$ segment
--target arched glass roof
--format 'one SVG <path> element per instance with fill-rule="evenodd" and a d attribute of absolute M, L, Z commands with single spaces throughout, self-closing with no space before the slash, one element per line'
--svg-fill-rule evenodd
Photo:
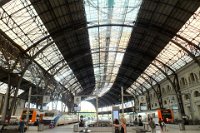
<path fill-rule="evenodd" d="M 18 47 L 22 51 L 27 55 L 47 73 L 74 95 L 99 95 L 101 103 L 106 102 L 105 105 L 119 104 L 120 91 L 121 87 L 127 92 L 134 95 L 140 95 L 152 86 L 166 78 L 165 74 L 170 75 L 192 61 L 194 61 L 199 64 L 198 58 L 200 53 L 200 39 L 199 35 L 200 13 L 199 2 L 182 1 L 180 5 L 180 0 L 170 1 L 164 0 L 159 2 L 148 0 L 77 0 L 68 1 L 62 0 L 57 1 L 49 0 L 45 1 L 29 0 L 12 0 L 0 7 L 0 28 Z M 34 84 L 43 84 L 42 87 L 45 87 L 46 81 L 41 81 L 40 73 L 30 69 L 25 73 L 24 78 Z M 7 61 L 3 52 L 4 48 L 1 48 L 0 55 L 0 61 L 1 67 L 8 69 L 8 65 L 4 65 Z M 20 55 L 19 51 L 10 55 L 10 65 Z M 20 67 L 17 66 L 14 70 L 15 74 L 20 71 Z M 133 99 L 127 98 L 128 102 Z M 32 68 L 36 67 L 32 64 Z"/>
<path fill-rule="evenodd" d="M 200 37 L 199 33 L 200 29 L 199 27 L 200 23 L 200 8 L 197 9 L 197 10 L 190 18 L 182 27 L 172 39 L 160 53 L 152 63 L 157 64 L 161 69 L 164 66 L 157 61 L 158 60 L 165 64 L 171 68 L 175 71 L 179 70 L 179 69 L 187 64 L 193 60 L 193 58 L 184 50 L 179 46 L 178 47 L 176 43 L 180 44 L 181 46 L 185 48 L 197 58 L 200 54 L 200 49 L 199 49 L 192 45 L 196 45 L 199 48 L 200 46 Z M 147 73 L 157 81 L 159 82 L 160 81 L 167 77 L 157 68 L 151 64 L 150 64 L 144 73 Z M 150 85 L 146 83 L 146 82 L 142 77 L 144 76 L 140 76 L 137 80 L 139 82 L 144 85 L 145 85 L 146 88 L 151 88 L 151 86 Z M 168 75 L 172 74 L 172 71 L 170 71 L 169 70 Z M 131 90 L 131 88 L 127 89 L 130 90 Z"/>
<path fill-rule="evenodd" d="M 95 89 L 92 95 L 97 95 L 101 96 L 108 91 L 112 86 L 114 82 L 116 77 L 126 49 L 133 27 L 134 23 L 132 22 L 136 20 L 138 11 L 142 1 L 140 0 L 133 1 L 129 0 L 119 1 L 109 0 L 111 1 L 103 0 L 85 0 L 85 7 L 87 18 L 88 23 L 88 27 L 95 25 L 98 27 L 89 29 L 90 46 L 92 54 L 96 82 Z M 125 27 L 119 25 L 126 24 L 130 25 L 130 27 Z M 108 26 L 111 24 L 117 24 L 120 26 L 114 26 L 116 27 Z M 100 27 L 98 25 L 108 25 Z"/>
<path fill-rule="evenodd" d="M 56 80 L 61 83 L 72 92 L 81 90 L 81 87 L 79 83 L 62 55 L 58 49 L 55 43 L 49 34 L 43 23 L 32 5 L 29 0 L 18 0 L 14 1 L 11 1 L 0 8 L 1 16 L 0 24 L 1 30 L 7 34 L 10 38 L 24 50 L 28 52 L 27 53 L 30 57 L 34 55 L 38 52 L 39 52 L 39 54 L 34 60 L 46 70 L 55 77 Z M 33 82 L 29 75 L 25 75 L 24 78 L 28 80 Z M 51 44 L 47 48 L 41 51 L 41 52 L 40 51 L 44 46 Z M 73 84 L 76 84 L 77 88 L 71 87 Z M 33 45 L 38 44 L 35 46 Z"/>

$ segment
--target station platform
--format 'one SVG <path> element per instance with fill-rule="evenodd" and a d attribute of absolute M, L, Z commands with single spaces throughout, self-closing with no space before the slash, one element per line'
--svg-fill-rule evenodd
<path fill-rule="evenodd" d="M 78 132 L 74 132 L 73 129 L 73 125 L 65 125 L 63 126 L 59 126 L 52 129 L 47 129 L 43 131 L 38 131 L 38 128 L 36 127 L 29 127 L 29 130 L 25 133 L 36 133 L 40 132 L 45 133 L 80 133 Z M 157 133 L 199 133 L 200 131 L 200 130 L 187 130 L 181 131 L 178 129 L 168 128 L 167 131 L 161 131 L 159 127 L 157 127 L 156 132 Z M 136 133 L 136 130 L 135 132 L 134 127 L 128 127 L 129 129 L 127 133 Z M 101 129 L 98 131 L 91 131 L 91 133 L 110 133 L 112 132 L 100 131 Z M 146 133 L 150 133 L 152 132 L 148 132 Z M 103 126 L 102 128 L 104 128 Z"/>

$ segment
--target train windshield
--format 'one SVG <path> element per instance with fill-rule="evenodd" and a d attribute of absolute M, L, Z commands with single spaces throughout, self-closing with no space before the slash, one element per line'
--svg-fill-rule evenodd
<path fill-rule="evenodd" d="M 161 111 L 163 118 L 166 118 L 171 119 L 172 117 L 171 111 L 169 110 L 161 110 Z"/>

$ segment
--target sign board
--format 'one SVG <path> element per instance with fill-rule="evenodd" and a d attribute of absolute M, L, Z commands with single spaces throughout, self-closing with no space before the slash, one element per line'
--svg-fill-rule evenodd
<path fill-rule="evenodd" d="M 113 121 L 116 119 L 120 120 L 119 119 L 119 111 L 120 111 L 118 106 L 113 106 L 112 109 L 112 117 Z"/>
<path fill-rule="evenodd" d="M 43 103 L 49 103 L 50 101 L 50 96 L 43 96 Z"/>
<path fill-rule="evenodd" d="M 147 104 L 145 103 L 140 103 L 140 111 L 144 111 L 147 110 Z"/>
<path fill-rule="evenodd" d="M 78 104 L 77 105 L 81 102 L 81 96 L 75 96 L 74 99 L 74 104 Z"/>
<path fill-rule="evenodd" d="M 75 106 L 74 109 L 74 111 L 81 111 L 81 107 L 79 106 Z"/>
<path fill-rule="evenodd" d="M 146 96 L 142 95 L 144 96 L 139 96 L 139 103 L 146 103 Z"/>

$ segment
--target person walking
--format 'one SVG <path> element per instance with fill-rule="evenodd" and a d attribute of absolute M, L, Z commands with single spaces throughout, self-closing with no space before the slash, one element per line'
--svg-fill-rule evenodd
<path fill-rule="evenodd" d="M 116 119 L 114 120 L 114 124 L 113 124 L 115 128 L 115 133 L 120 133 L 119 125 L 119 121 L 120 120 Z"/>
<path fill-rule="evenodd" d="M 151 118 L 150 117 L 149 126 L 151 127 L 151 131 L 152 133 L 156 133 L 156 125 L 153 119 Z"/>
<path fill-rule="evenodd" d="M 23 117 L 19 123 L 19 131 L 20 133 L 24 133 L 25 123 L 24 119 Z"/>

